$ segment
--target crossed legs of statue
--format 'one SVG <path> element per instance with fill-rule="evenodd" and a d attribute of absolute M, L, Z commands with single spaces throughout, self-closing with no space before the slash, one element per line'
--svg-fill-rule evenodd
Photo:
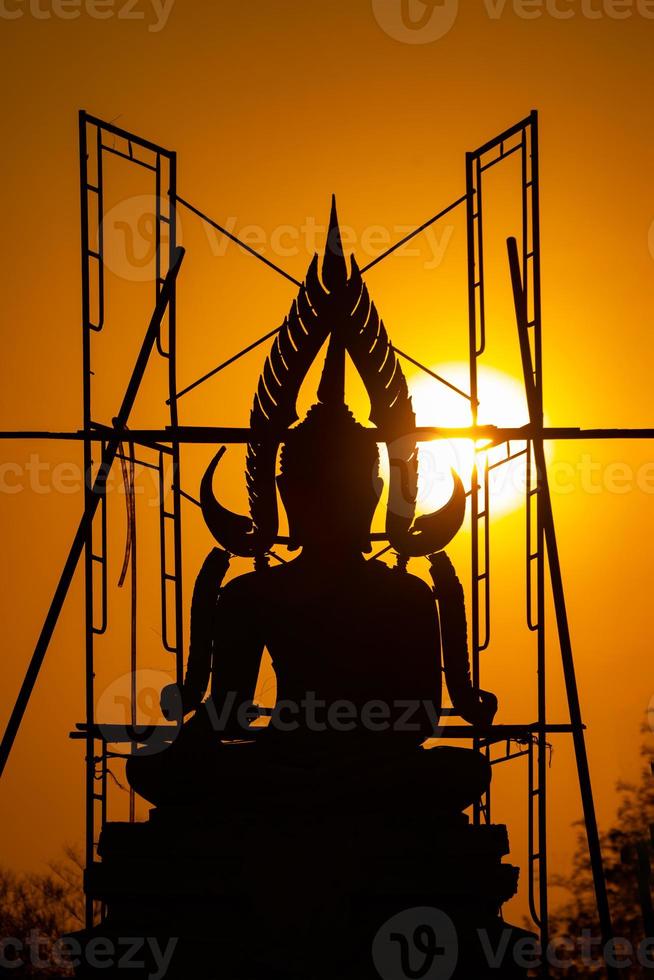
<path fill-rule="evenodd" d="M 251 741 L 222 743 L 212 729 L 206 711 L 201 709 L 181 729 L 176 740 L 162 751 L 151 755 L 147 749 L 132 756 L 127 763 L 127 779 L 138 794 L 158 806 L 179 803 L 214 803 L 223 808 L 246 809 L 254 797 L 294 809 L 303 805 L 384 811 L 423 808 L 430 813 L 459 813 L 479 799 L 490 784 L 490 765 L 478 751 L 441 745 L 428 749 L 396 742 L 391 738 L 340 736 L 327 741 L 314 735 L 273 737 L 264 729 L 256 730 Z"/>

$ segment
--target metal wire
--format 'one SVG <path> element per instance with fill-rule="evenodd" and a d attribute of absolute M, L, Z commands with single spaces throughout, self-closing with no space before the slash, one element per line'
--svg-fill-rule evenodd
<path fill-rule="evenodd" d="M 467 195 L 463 195 L 407 235 L 361 269 L 361 273 L 365 273 L 391 254 L 399 249 L 427 228 L 459 206 L 467 200 Z"/>
<path fill-rule="evenodd" d="M 252 248 L 240 239 L 183 198 L 176 196 L 175 201 L 186 208 L 235 243 L 244 250 L 275 271 L 280 275 L 300 288 L 302 283 L 263 255 Z"/>
<path fill-rule="evenodd" d="M 192 204 L 177 195 L 175 201 L 183 206 L 279 274 L 300 288 L 302 283 L 241 240 Z M 464 195 L 439 212 L 392 246 L 361 269 L 362 274 L 396 251 L 413 238 L 467 200 L 467 195 Z M 258 339 L 177 393 L 177 400 L 245 355 L 276 335 L 282 327 L 278 327 Z M 393 348 L 397 354 L 410 362 L 430 376 L 468 400 L 471 396 L 398 349 Z"/>

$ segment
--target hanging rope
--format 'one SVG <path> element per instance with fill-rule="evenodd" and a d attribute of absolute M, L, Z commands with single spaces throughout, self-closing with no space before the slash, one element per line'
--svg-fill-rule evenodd
<path fill-rule="evenodd" d="M 124 444 L 120 444 L 120 462 L 125 493 L 126 513 L 126 538 L 123 562 L 117 586 L 122 589 L 126 579 L 128 568 L 130 569 L 131 594 L 130 599 L 130 723 L 134 729 L 137 723 L 137 701 L 136 678 L 137 656 L 137 558 L 136 535 L 135 480 L 135 444 L 130 440 L 128 452 L 125 451 Z M 130 787 L 129 796 L 129 823 L 135 822 L 135 791 Z M 132 742 L 132 752 L 137 747 Z"/>

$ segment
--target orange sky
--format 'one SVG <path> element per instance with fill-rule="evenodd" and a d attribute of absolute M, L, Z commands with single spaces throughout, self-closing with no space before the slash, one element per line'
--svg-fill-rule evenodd
<path fill-rule="evenodd" d="M 539 6 L 508 2 L 446 3 L 438 13 L 443 36 L 422 42 L 397 19 L 399 1 L 352 0 L 319 5 L 293 0 L 256 4 L 178 0 L 169 8 L 139 0 L 128 19 L 124 0 L 105 6 L 102 20 L 90 0 L 64 8 L 77 17 L 63 20 L 58 4 L 5 0 L 0 5 L 3 83 L 1 280 L 3 340 L 0 428 L 75 428 L 81 424 L 77 154 L 77 110 L 81 107 L 179 152 L 179 192 L 300 279 L 304 276 L 316 226 L 325 224 L 332 190 L 361 263 L 464 192 L 464 154 L 536 107 L 541 113 L 541 153 L 545 404 L 552 425 L 651 425 L 653 250 L 652 152 L 647 123 L 654 88 L 650 66 L 654 21 L 648 3 L 561 0 Z M 652 691 L 649 627 L 653 507 L 652 450 L 644 443 L 554 444 L 550 462 L 563 485 L 554 502 L 598 811 L 604 826 L 615 812 L 614 783 L 638 775 L 640 730 Z M 3 861 L 33 869 L 82 836 L 82 748 L 66 735 L 83 714 L 82 580 L 76 578 L 2 786 Z M 80 465 L 81 450 L 73 444 L 15 443 L 2 445 L 3 616 L 5 652 L 0 723 L 4 726 L 61 568 L 82 504 L 68 462 Z M 181 212 L 181 241 L 189 249 L 179 284 L 180 384 L 186 383 L 281 322 L 295 288 L 231 246 L 226 248 L 191 215 Z M 399 254 L 368 273 L 367 284 L 396 344 L 432 366 L 466 357 L 463 213 L 454 213 L 416 244 L 416 255 Z M 133 223 L 149 186 L 116 167 L 109 205 L 115 209 L 111 294 L 97 385 L 101 416 L 111 417 L 147 319 L 150 295 L 136 279 L 147 272 L 147 229 Z M 523 629 L 522 514 L 515 510 L 494 523 L 494 641 L 484 663 L 484 683 L 501 697 L 500 721 L 525 721 L 532 698 L 533 641 Z M 493 187 L 489 263 L 493 279 L 489 365 L 516 375 L 518 364 L 503 248 L 514 207 L 515 174 L 509 166 Z M 183 401 L 182 422 L 245 424 L 262 350 Z M 155 491 L 146 471 L 140 507 L 141 646 L 144 666 L 165 673 L 171 666 L 158 647 Z M 570 825 L 580 814 L 570 746 L 558 737 L 551 772 L 551 872 L 565 872 L 574 840 Z M 521 761 L 499 775 L 495 818 L 509 823 L 515 862 L 524 866 L 526 785 Z M 98 696 L 127 671 L 126 590 L 112 599 L 112 630 L 98 650 Z M 184 511 L 186 592 L 211 541 L 191 505 Z M 135 425 L 164 422 L 156 367 L 134 413 Z M 114 543 L 109 576 L 114 584 L 122 563 L 124 502 L 117 490 L 109 499 Z M 184 485 L 194 494 L 210 447 L 184 452 Z M 565 721 L 555 644 L 551 644 L 551 718 Z M 227 464 L 230 503 L 244 506 L 238 449 Z M 467 538 L 464 533 L 451 552 L 465 575 Z"/>

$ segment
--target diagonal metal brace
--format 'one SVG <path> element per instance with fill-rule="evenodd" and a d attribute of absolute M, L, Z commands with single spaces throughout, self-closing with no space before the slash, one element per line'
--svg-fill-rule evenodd
<path fill-rule="evenodd" d="M 50 606 L 14 707 L 0 745 L 0 777 L 2 775 L 28 704 L 81 555 L 98 506 L 102 497 L 110 470 L 118 451 L 132 409 L 163 319 L 172 295 L 173 289 L 184 255 L 184 249 L 178 248 L 164 281 L 120 408 L 115 420 L 115 435 L 108 436 L 87 506 L 81 518 Z"/>

